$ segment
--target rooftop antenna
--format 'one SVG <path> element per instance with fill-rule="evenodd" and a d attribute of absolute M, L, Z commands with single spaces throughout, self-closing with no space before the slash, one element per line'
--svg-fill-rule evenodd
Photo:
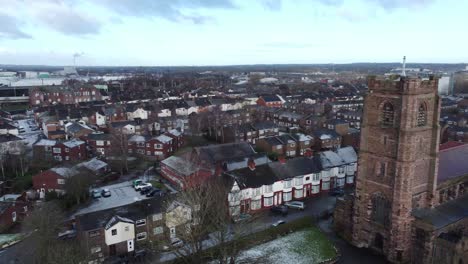
<path fill-rule="evenodd" d="M 403 59 L 402 74 L 400 74 L 404 77 L 406 77 L 406 56 L 404 56 Z"/>

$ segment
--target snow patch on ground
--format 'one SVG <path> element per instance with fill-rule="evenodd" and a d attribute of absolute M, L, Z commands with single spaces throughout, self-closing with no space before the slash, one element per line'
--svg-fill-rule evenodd
<path fill-rule="evenodd" d="M 324 256 L 321 251 L 323 240 L 319 239 L 315 240 L 311 240 L 309 236 L 313 235 L 311 230 L 302 230 L 254 247 L 241 253 L 238 261 L 243 263 L 258 260 L 262 263 L 279 264 L 289 263 L 300 264 L 320 263 L 329 259 L 330 257 Z"/>

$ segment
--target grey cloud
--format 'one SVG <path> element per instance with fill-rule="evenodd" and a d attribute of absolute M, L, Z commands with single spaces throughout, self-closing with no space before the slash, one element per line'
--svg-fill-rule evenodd
<path fill-rule="evenodd" d="M 277 11 L 281 10 L 282 6 L 282 0 L 264 0 L 262 3 L 266 8 L 273 11 Z"/>
<path fill-rule="evenodd" d="M 65 2 L 60 0 L 54 0 L 43 6 L 37 10 L 35 10 L 35 19 L 41 23 L 56 31 L 70 35 L 82 35 L 95 34 L 99 32 L 102 24 L 96 19 L 83 13 L 81 13 Z"/>
<path fill-rule="evenodd" d="M 372 2 L 378 5 L 387 10 L 390 10 L 398 8 L 407 8 L 420 7 L 424 7 L 429 5 L 433 3 L 435 0 L 368 0 L 366 1 Z"/>
<path fill-rule="evenodd" d="M 117 1 L 113 0 L 103 0 L 96 3 L 104 6 L 109 9 L 126 16 L 133 16 L 160 17 L 172 21 L 189 21 L 196 24 L 204 23 L 210 20 L 210 18 L 193 12 L 191 15 L 186 15 L 183 11 L 192 11 L 198 9 L 230 9 L 237 8 L 232 0 L 194 0 L 190 1 L 186 0 L 141 0 L 136 4 L 134 0 L 121 0 Z"/>
<path fill-rule="evenodd" d="M 0 39 L 18 39 L 31 38 L 30 34 L 25 33 L 19 28 L 17 20 L 15 18 L 5 14 L 0 14 Z"/>

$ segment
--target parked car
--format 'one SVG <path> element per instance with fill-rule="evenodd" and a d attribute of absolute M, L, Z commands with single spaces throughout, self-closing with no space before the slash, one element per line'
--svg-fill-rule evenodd
<path fill-rule="evenodd" d="M 135 186 L 135 190 L 138 191 L 139 191 L 144 188 L 147 187 L 152 187 L 152 184 L 150 183 L 142 183 L 140 184 Z"/>
<path fill-rule="evenodd" d="M 104 197 L 110 197 L 111 195 L 111 194 L 110 190 L 106 188 L 107 189 L 103 189 L 102 192 L 101 196 L 102 195 Z"/>
<path fill-rule="evenodd" d="M 92 190 L 91 194 L 92 198 L 100 198 L 101 196 L 101 190 L 97 189 L 93 189 L 95 190 Z"/>
<path fill-rule="evenodd" d="M 287 223 L 283 220 L 279 220 L 271 225 L 274 227 L 278 227 L 277 226 Z"/>
<path fill-rule="evenodd" d="M 252 217 L 250 214 L 241 214 L 238 216 L 233 218 L 233 222 L 236 223 L 248 220 L 249 219 Z"/>
<path fill-rule="evenodd" d="M 67 230 L 58 234 L 58 239 L 62 239 L 63 240 L 75 238 L 77 234 L 76 230 Z"/>
<path fill-rule="evenodd" d="M 153 189 L 146 194 L 146 197 L 152 197 L 156 195 L 162 195 L 162 191 L 159 189 L 155 188 Z"/>
<path fill-rule="evenodd" d="M 140 193 L 141 195 L 145 195 L 150 192 L 154 189 L 156 189 L 151 186 L 148 186 L 144 187 L 140 189 Z"/>
<path fill-rule="evenodd" d="M 163 250 L 167 251 L 171 250 L 175 248 L 179 248 L 183 246 L 184 245 L 183 241 L 178 238 L 173 238 L 175 239 L 171 239 L 171 243 L 168 245 L 163 246 Z"/>
<path fill-rule="evenodd" d="M 144 249 L 138 249 L 140 250 L 135 250 L 133 258 L 137 260 L 142 260 L 147 254 L 146 250 Z"/>
<path fill-rule="evenodd" d="M 344 190 L 340 188 L 337 188 L 333 189 L 331 192 L 330 190 L 330 195 L 335 196 L 343 196 L 344 194 Z"/>
<path fill-rule="evenodd" d="M 303 210 L 305 209 L 305 205 L 304 202 L 300 201 L 288 201 L 290 202 L 285 202 L 285 204 L 288 208 L 292 208 L 296 209 Z"/>
<path fill-rule="evenodd" d="M 274 206 L 270 208 L 270 212 L 274 213 L 275 214 L 281 214 L 282 216 L 286 216 L 288 213 L 288 207 L 284 205 L 277 205 L 279 206 Z"/>
<path fill-rule="evenodd" d="M 135 188 L 139 185 L 144 183 L 143 180 L 139 179 L 135 180 L 133 182 L 133 187 Z"/>

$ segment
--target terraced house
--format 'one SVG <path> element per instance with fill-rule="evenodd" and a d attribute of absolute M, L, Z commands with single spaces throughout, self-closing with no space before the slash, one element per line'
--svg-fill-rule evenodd
<path fill-rule="evenodd" d="M 257 166 L 253 160 L 249 160 L 248 167 L 224 173 L 230 189 L 228 199 L 231 215 L 237 215 L 241 213 L 246 213 L 263 209 L 278 205 L 288 201 L 302 199 L 319 194 L 321 192 L 325 192 L 335 187 L 342 187 L 346 184 L 353 184 L 357 165 L 357 155 L 352 147 L 347 147 L 335 151 L 327 151 L 313 157 L 301 157 L 288 160 L 281 159 L 277 162 L 271 162 Z"/>

